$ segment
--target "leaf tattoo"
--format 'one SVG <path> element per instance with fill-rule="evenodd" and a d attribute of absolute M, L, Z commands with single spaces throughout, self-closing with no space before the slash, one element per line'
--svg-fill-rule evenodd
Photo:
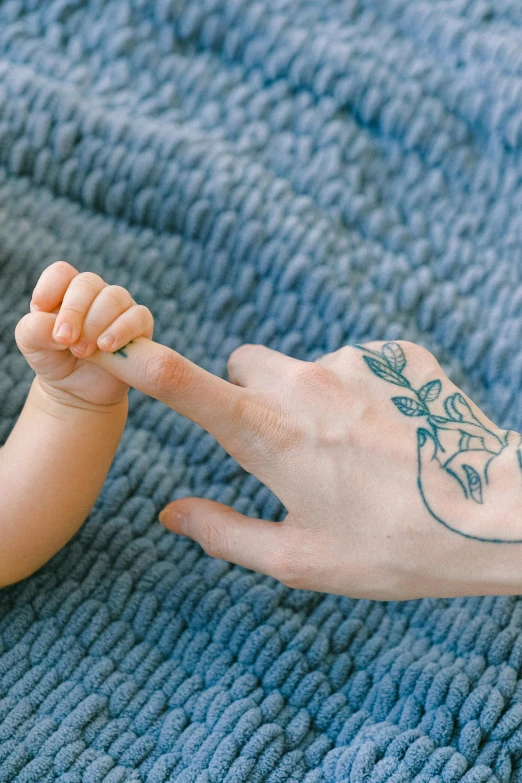
<path fill-rule="evenodd" d="M 428 402 L 434 401 L 439 395 L 441 391 L 441 381 L 437 379 L 427 383 L 423 386 L 421 388 L 418 393 L 419 398 L 423 401 Z"/>
<path fill-rule="evenodd" d="M 422 416 L 426 415 L 426 409 L 422 405 L 412 398 L 403 396 L 405 397 L 393 397 L 392 400 L 400 411 L 402 413 L 410 417 L 417 416 Z"/>
<path fill-rule="evenodd" d="M 454 394 L 446 398 L 444 402 L 444 407 L 449 418 L 455 421 L 463 421 L 463 415 L 458 410 L 455 406 L 456 394 Z"/>
<path fill-rule="evenodd" d="M 381 350 L 382 354 L 386 360 L 395 371 L 400 373 L 406 364 L 406 357 L 400 345 L 395 342 L 389 342 L 383 345 Z"/>
<path fill-rule="evenodd" d="M 363 356 L 364 360 L 375 375 L 396 385 L 405 387 L 409 387 L 410 385 L 406 378 L 391 368 L 389 364 L 381 362 L 371 357 Z"/>

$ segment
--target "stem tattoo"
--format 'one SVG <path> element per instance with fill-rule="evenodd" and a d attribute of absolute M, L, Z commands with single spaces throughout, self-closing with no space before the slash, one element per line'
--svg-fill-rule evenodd
<path fill-rule="evenodd" d="M 440 379 L 431 380 L 418 389 L 414 388 L 404 373 L 407 362 L 402 346 L 395 342 L 386 342 L 379 353 L 356 343 L 352 346 L 364 352 L 363 359 L 371 371 L 381 379 L 407 390 L 408 394 L 392 397 L 392 402 L 403 415 L 412 418 L 424 418 L 427 425 L 417 428 L 418 475 L 417 482 L 423 503 L 432 516 L 448 528 L 464 536 L 478 540 L 499 543 L 522 543 L 522 539 L 490 537 L 472 534 L 465 529 L 475 529 L 479 520 L 483 518 L 486 504 L 490 512 L 495 514 L 495 500 L 499 501 L 493 478 L 501 469 L 512 471 L 514 484 L 522 499 L 522 436 L 512 431 L 492 431 L 479 420 L 461 393 L 457 392 L 444 398 L 443 405 L 446 416 L 436 415 L 429 406 L 441 396 L 442 384 Z M 427 441 L 431 441 L 433 455 L 429 457 Z"/>
<path fill-rule="evenodd" d="M 127 347 L 132 344 L 133 341 L 131 339 L 131 341 L 121 348 L 116 351 L 115 351 L 113 355 L 119 354 L 126 358 L 128 358 L 128 354 L 127 354 L 124 352 Z"/>

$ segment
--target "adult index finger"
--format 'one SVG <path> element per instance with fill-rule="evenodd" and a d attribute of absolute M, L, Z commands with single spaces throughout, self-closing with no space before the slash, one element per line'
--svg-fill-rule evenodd
<path fill-rule="evenodd" d="M 211 434 L 234 456 L 235 447 L 256 423 L 259 417 L 254 414 L 257 408 L 252 391 L 234 385 L 208 372 L 170 348 L 144 337 L 138 337 L 113 354 L 99 350 L 84 360 L 95 363 L 129 385 L 162 402 L 201 426 Z"/>

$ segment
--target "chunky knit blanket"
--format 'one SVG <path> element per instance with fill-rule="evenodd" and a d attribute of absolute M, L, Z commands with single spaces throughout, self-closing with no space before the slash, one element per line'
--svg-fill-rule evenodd
<path fill-rule="evenodd" d="M 434 353 L 450 377 L 502 428 L 522 429 L 522 9 L 515 0 L 55 0 L 0 1 L 0 441 L 5 442 L 23 406 L 34 375 L 17 348 L 13 335 L 42 269 L 61 258 L 125 287 L 156 316 L 154 338 L 224 378 L 229 353 L 242 342 L 259 342 L 308 361 L 350 342 L 403 339 L 419 342 Z M 191 494 L 217 499 L 244 513 L 279 521 L 286 511 L 269 491 L 234 462 L 206 431 L 132 388 L 128 425 L 103 489 L 87 520 L 71 542 L 35 575 L 0 592 L 0 783 L 167 783 L 285 783 L 382 783 L 490 783 L 522 780 L 522 602 L 515 596 L 380 602 L 293 590 L 270 578 L 207 556 L 197 544 L 166 531 L 156 517 L 167 501 Z"/>

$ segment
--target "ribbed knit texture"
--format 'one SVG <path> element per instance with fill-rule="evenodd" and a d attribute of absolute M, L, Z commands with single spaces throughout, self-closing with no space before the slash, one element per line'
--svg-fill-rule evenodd
<path fill-rule="evenodd" d="M 156 339 L 224 378 L 228 354 L 242 342 L 259 342 L 308 361 L 353 341 L 407 339 L 429 347 L 449 375 L 500 427 L 522 430 L 522 10 L 518 0 L 121 0 L 0 2 L 0 442 L 5 442 L 23 406 L 34 375 L 15 344 L 14 331 L 42 269 L 61 258 L 125 287 L 154 313 Z M 522 604 L 517 597 L 434 599 L 385 603 L 289 589 L 272 579 L 208 557 L 197 544 L 166 531 L 156 519 L 161 507 L 178 496 L 197 495 L 220 500 L 247 514 L 277 520 L 285 515 L 275 496 L 235 464 L 207 433 L 165 406 L 132 389 L 128 424 L 101 495 L 76 537 L 35 575 L 0 592 L 0 783 L 167 783 L 285 783 L 382 783 L 480 783 L 522 781 Z"/>

